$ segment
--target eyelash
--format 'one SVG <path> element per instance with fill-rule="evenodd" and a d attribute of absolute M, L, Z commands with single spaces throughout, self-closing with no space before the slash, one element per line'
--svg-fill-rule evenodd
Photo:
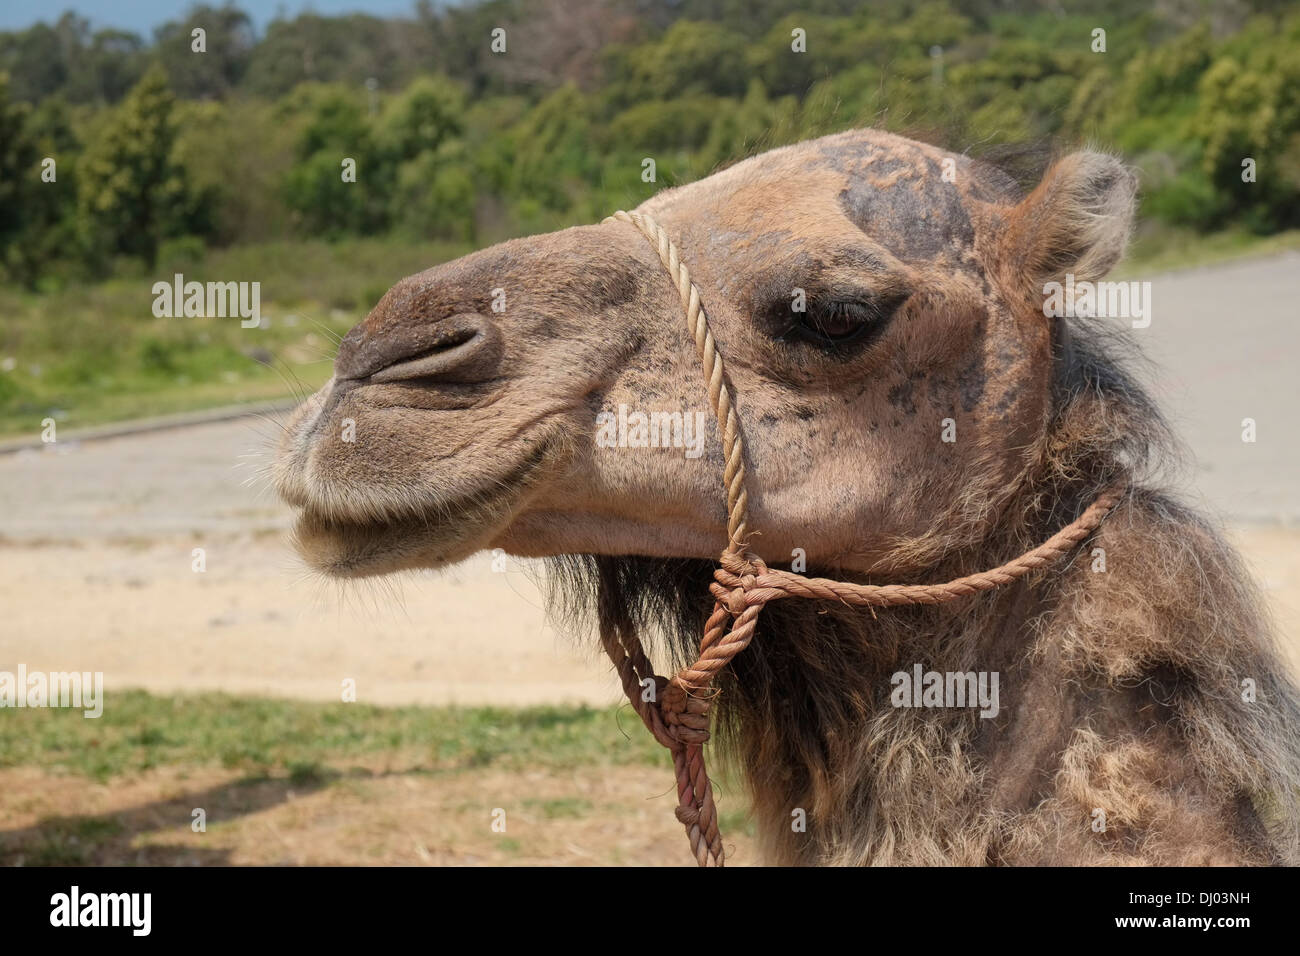
<path fill-rule="evenodd" d="M 832 301 L 814 306 L 814 321 L 828 319 L 846 319 L 859 326 L 871 321 L 875 316 L 873 310 L 862 303 L 851 301 Z"/>
<path fill-rule="evenodd" d="M 850 300 L 822 300 L 810 302 L 806 312 L 795 316 L 794 320 L 779 338 L 784 342 L 794 337 L 823 348 L 833 348 L 858 342 L 869 331 L 881 332 L 893 310 L 885 311 L 862 302 Z M 831 336 L 822 329 L 846 319 L 856 327 L 851 333 L 840 336 Z"/>

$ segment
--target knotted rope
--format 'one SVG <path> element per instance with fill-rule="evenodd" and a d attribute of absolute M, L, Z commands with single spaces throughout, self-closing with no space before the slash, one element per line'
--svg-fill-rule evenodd
<path fill-rule="evenodd" d="M 850 606 L 887 607 L 916 604 L 933 605 L 1000 587 L 1059 560 L 1093 532 L 1122 496 L 1120 489 L 1103 493 L 1074 521 L 1041 545 L 999 567 L 936 585 L 859 585 L 771 569 L 748 549 L 746 476 L 744 442 L 729 383 L 698 292 L 674 242 L 655 220 L 644 213 L 619 211 L 603 222 L 629 222 L 652 244 L 677 289 L 708 385 L 709 399 L 718 420 L 724 456 L 729 538 L 709 589 L 716 601 L 702 633 L 698 660 L 669 679 L 656 675 L 630 620 L 602 613 L 601 638 L 631 704 L 656 740 L 672 753 L 678 792 L 677 818 L 684 826 L 699 866 L 723 865 L 725 857 L 712 790 L 702 748 L 708 739 L 714 677 L 752 641 L 761 607 L 771 601 L 792 597 L 839 601 Z"/>

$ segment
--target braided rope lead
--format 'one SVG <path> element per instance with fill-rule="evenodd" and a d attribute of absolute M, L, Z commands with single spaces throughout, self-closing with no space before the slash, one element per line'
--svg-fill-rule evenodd
<path fill-rule="evenodd" d="M 850 606 L 888 607 L 915 604 L 932 605 L 1000 587 L 1059 560 L 1092 533 L 1123 496 L 1118 488 L 1101 494 L 1080 517 L 1039 546 L 997 568 L 935 585 L 861 585 L 773 570 L 747 548 L 748 500 L 743 436 L 725 370 L 696 287 L 675 243 L 653 218 L 641 212 L 619 211 L 603 221 L 631 223 L 650 242 L 677 288 L 708 386 L 709 400 L 718 420 L 724 456 L 728 540 L 710 589 L 716 604 L 703 629 L 698 660 L 669 679 L 657 676 L 630 622 L 601 622 L 601 638 L 630 702 L 655 739 L 672 753 L 679 801 L 675 814 L 686 830 L 697 864 L 724 866 L 725 856 L 718 824 L 716 806 L 702 750 L 709 734 L 713 678 L 752 641 L 761 608 L 770 601 L 793 597 L 839 601 Z M 655 684 L 654 699 L 645 700 L 643 680 Z"/>

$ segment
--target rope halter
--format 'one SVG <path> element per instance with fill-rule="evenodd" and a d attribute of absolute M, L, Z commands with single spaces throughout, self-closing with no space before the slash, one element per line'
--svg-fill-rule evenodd
<path fill-rule="evenodd" d="M 712 789 L 702 749 L 708 740 L 714 677 L 752 641 L 760 611 L 767 602 L 792 597 L 831 600 L 858 607 L 888 607 L 916 604 L 933 605 L 1000 587 L 1059 560 L 1094 531 L 1123 495 L 1119 488 L 1102 493 L 1079 517 L 1040 546 L 999 567 L 936 585 L 859 585 L 771 569 L 748 549 L 746 476 L 744 442 L 729 383 L 697 289 L 675 243 L 653 218 L 641 212 L 618 211 L 603 222 L 624 222 L 635 226 L 657 251 L 661 261 L 676 286 L 708 385 L 709 400 L 719 423 L 724 459 L 728 540 L 709 588 L 716 602 L 702 633 L 698 659 L 669 679 L 656 674 L 630 621 L 601 614 L 601 639 L 630 702 L 654 738 L 672 753 L 678 793 L 677 819 L 684 825 L 697 864 L 723 866 L 725 858 Z"/>

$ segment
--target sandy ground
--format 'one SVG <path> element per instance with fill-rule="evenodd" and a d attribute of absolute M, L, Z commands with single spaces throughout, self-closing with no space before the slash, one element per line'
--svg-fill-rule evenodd
<path fill-rule="evenodd" d="M 546 622 L 534 569 L 511 559 L 499 573 L 484 554 L 451 571 L 340 586 L 307 573 L 286 544 L 290 515 L 266 490 L 258 471 L 273 424 L 241 420 L 0 456 L 0 608 L 0 662 L 25 662 L 29 669 L 103 671 L 107 688 L 134 686 L 161 692 L 211 690 L 337 700 L 343 679 L 355 680 L 359 700 L 374 703 L 610 703 L 617 697 L 616 684 L 585 643 L 557 634 Z M 206 571 L 193 571 L 195 548 L 202 548 Z"/>

